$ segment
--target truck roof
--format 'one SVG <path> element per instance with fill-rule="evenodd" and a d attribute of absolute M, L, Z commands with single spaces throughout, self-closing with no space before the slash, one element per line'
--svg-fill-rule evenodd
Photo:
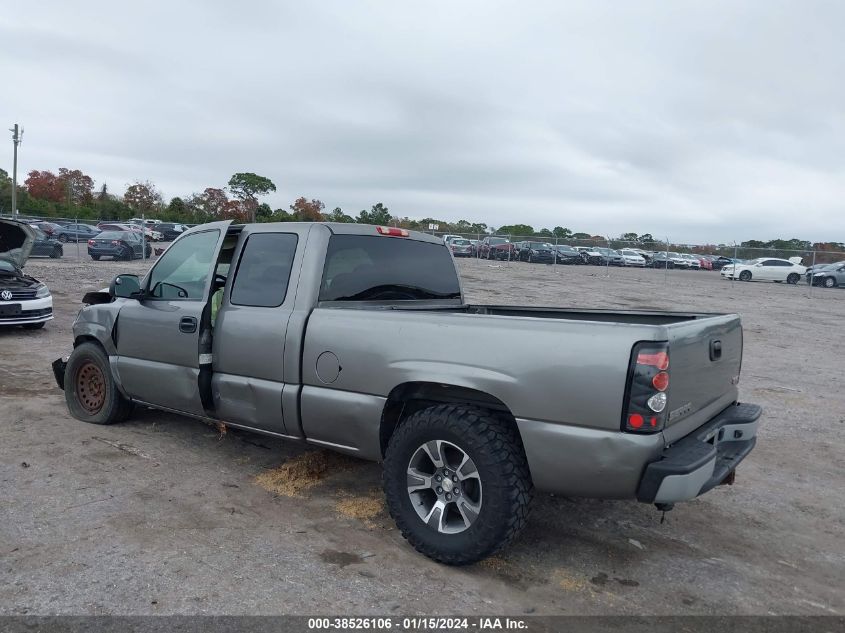
<path fill-rule="evenodd" d="M 241 225 L 230 225 L 234 228 L 239 226 L 242 229 L 256 226 L 267 227 L 271 226 L 281 228 L 287 227 L 294 228 L 304 228 L 318 224 L 326 226 L 332 233 L 340 235 L 381 235 L 377 230 L 377 225 L 350 223 L 324 222 L 272 222 L 270 223 L 249 223 Z M 406 239 L 409 239 L 441 245 L 444 245 L 443 240 L 439 237 L 431 235 L 418 231 L 402 229 L 407 232 L 407 236 L 402 236 Z M 388 234 L 383 237 L 391 237 Z"/>

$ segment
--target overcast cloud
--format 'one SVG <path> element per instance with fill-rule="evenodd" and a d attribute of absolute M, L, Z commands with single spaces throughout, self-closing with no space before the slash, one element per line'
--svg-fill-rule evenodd
<path fill-rule="evenodd" d="M 267 202 L 285 209 L 297 196 L 316 197 L 351 214 L 382 200 L 397 215 L 566 228 L 613 236 L 630 231 L 692 242 L 799 237 L 812 240 L 845 241 L 845 2 L 735 2 L 359 2 L 41 2 L 5 3 L 0 20 L 0 123 L 25 125 L 18 170 L 79 168 L 117 193 L 135 179 L 152 179 L 168 198 L 225 185 L 231 173 L 250 170 L 273 179 L 279 190 Z M 11 141 L 5 137 L 0 165 L 11 173 Z"/>

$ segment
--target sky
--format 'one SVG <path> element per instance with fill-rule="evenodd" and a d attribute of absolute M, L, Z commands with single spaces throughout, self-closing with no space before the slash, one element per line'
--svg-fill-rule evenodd
<path fill-rule="evenodd" d="M 457 2 L 333 1 L 73 2 L 5 2 L 0 18 L 0 123 L 24 125 L 18 173 L 36 169 L 78 168 L 117 194 L 135 180 L 152 180 L 167 199 L 225 185 L 232 173 L 250 171 L 271 178 L 279 190 L 264 201 L 284 209 L 299 196 L 321 199 L 329 210 L 340 205 L 350 215 L 381 201 L 399 216 L 566 228 L 613 237 L 629 231 L 679 242 L 704 243 L 795 237 L 815 241 L 845 240 L 845 2 L 806 0 L 607 1 Z M 0 166 L 11 174 L 11 133 Z"/>

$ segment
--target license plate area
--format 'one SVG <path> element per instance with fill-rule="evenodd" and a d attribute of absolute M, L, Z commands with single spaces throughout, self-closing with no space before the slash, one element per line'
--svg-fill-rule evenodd
<path fill-rule="evenodd" d="M 21 304 L 0 304 L 0 317 L 16 316 L 20 315 L 21 311 Z"/>

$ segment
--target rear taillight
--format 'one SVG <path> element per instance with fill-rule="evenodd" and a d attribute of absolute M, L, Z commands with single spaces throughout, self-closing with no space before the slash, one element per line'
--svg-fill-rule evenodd
<path fill-rule="evenodd" d="M 642 342 L 634 346 L 629 367 L 625 408 L 623 412 L 622 429 L 627 432 L 644 433 L 654 433 L 663 430 L 667 416 L 666 407 L 668 400 L 667 392 L 670 381 L 668 343 Z"/>
<path fill-rule="evenodd" d="M 95 244 L 95 242 L 92 238 L 91 240 L 87 240 L 89 241 L 87 242 L 89 246 L 94 246 Z"/>

